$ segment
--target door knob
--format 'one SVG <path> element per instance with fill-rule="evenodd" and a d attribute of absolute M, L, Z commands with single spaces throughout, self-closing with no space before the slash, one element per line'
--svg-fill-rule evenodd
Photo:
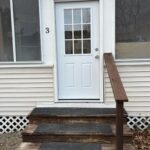
<path fill-rule="evenodd" d="M 97 55 L 96 54 L 95 59 L 99 59 L 99 55 Z"/>

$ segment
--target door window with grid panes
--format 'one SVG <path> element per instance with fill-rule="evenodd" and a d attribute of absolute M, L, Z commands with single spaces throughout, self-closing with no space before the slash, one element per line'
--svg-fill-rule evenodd
<path fill-rule="evenodd" d="M 89 8 L 76 8 L 72 9 L 64 9 L 64 26 L 65 38 L 64 36 L 65 42 L 65 54 L 74 54 L 72 55 L 79 54 L 90 54 L 91 52 L 91 9 Z"/>

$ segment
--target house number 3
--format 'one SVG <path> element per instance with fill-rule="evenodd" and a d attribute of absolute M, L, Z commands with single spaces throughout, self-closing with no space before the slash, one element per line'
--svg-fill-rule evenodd
<path fill-rule="evenodd" d="M 45 31 L 46 34 L 50 33 L 50 31 L 49 27 L 47 27 L 46 26 Z"/>

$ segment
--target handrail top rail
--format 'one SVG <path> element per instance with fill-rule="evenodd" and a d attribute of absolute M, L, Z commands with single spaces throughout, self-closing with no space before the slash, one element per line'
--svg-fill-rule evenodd
<path fill-rule="evenodd" d="M 104 53 L 104 58 L 106 66 L 108 73 L 109 78 L 111 83 L 112 88 L 115 100 L 118 102 L 127 102 L 128 100 L 128 98 L 123 85 L 119 74 L 118 71 L 117 67 L 114 60 L 112 53 Z"/>

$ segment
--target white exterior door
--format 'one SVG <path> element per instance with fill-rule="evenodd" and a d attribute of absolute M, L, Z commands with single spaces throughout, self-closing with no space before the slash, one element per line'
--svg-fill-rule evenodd
<path fill-rule="evenodd" d="M 56 21 L 57 43 L 57 53 L 58 83 L 58 87 L 59 99 L 68 100 L 95 100 L 100 99 L 100 74 L 99 45 L 100 41 L 99 36 L 99 3 L 95 1 L 96 2 L 78 2 L 64 3 L 56 4 Z"/>

